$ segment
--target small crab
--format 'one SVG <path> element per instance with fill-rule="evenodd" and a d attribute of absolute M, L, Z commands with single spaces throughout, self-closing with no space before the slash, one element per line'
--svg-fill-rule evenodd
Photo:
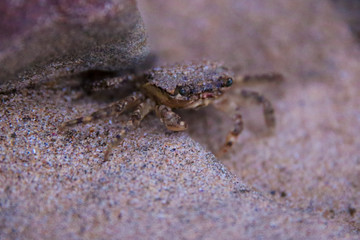
<path fill-rule="evenodd" d="M 183 131 L 187 129 L 187 125 L 173 109 L 196 109 L 207 106 L 211 104 L 217 105 L 217 101 L 233 84 L 243 85 L 260 82 L 270 82 L 282 80 L 282 75 L 273 73 L 261 75 L 234 77 L 232 72 L 225 67 L 218 63 L 209 61 L 202 61 L 197 63 L 192 62 L 170 66 L 154 68 L 138 76 L 130 75 L 122 77 L 106 79 L 92 84 L 92 88 L 96 90 L 109 89 L 114 88 L 124 81 L 135 81 L 138 90 L 130 95 L 114 103 L 87 116 L 78 118 L 64 123 L 60 126 L 61 129 L 81 123 L 87 123 L 94 120 L 114 115 L 119 115 L 126 111 L 134 109 L 129 120 L 116 137 L 114 141 L 109 145 L 105 153 L 104 161 L 108 160 L 112 149 L 120 143 L 125 135 L 139 126 L 145 116 L 154 111 L 166 128 L 172 131 Z M 257 104 L 262 105 L 266 124 L 269 130 L 273 130 L 275 126 L 274 110 L 269 100 L 258 93 L 253 91 L 241 90 L 238 97 L 245 101 Z M 226 152 L 232 145 L 243 129 L 243 123 L 241 114 L 237 111 L 235 111 L 234 126 L 227 136 L 225 142 L 219 151 L 219 155 Z"/>

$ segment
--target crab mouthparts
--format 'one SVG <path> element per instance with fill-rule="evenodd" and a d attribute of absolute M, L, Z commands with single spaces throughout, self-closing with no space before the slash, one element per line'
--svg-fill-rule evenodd
<path fill-rule="evenodd" d="M 201 99 L 215 98 L 216 95 L 213 93 L 202 93 L 200 96 Z"/>

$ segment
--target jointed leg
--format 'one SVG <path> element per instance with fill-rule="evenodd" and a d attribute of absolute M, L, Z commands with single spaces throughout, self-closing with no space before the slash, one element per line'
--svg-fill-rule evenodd
<path fill-rule="evenodd" d="M 128 110 L 134 107 L 140 103 L 144 98 L 143 94 L 142 94 L 138 92 L 132 95 L 118 101 L 106 107 L 95 112 L 88 116 L 75 119 L 69 121 L 64 123 L 60 126 L 60 130 L 64 129 L 65 127 L 69 127 L 77 124 L 90 122 L 94 120 L 109 116 L 118 114 L 119 115 Z"/>
<path fill-rule="evenodd" d="M 234 127 L 227 135 L 226 139 L 225 144 L 221 147 L 216 155 L 217 157 L 221 157 L 224 154 L 231 148 L 233 144 L 236 140 L 243 130 L 243 123 L 242 116 L 239 112 L 238 109 L 234 117 Z"/>
<path fill-rule="evenodd" d="M 164 105 L 157 105 L 155 109 L 157 115 L 160 119 L 160 120 L 167 128 L 168 129 L 172 131 L 183 131 L 187 129 L 187 124 L 183 121 L 182 121 L 180 116 L 171 110 L 172 109 Z"/>
<path fill-rule="evenodd" d="M 107 161 L 111 152 L 112 149 L 116 146 L 122 141 L 124 136 L 130 131 L 131 131 L 137 128 L 140 124 L 143 118 L 153 110 L 154 110 L 155 104 L 151 99 L 146 99 L 144 102 L 140 103 L 133 113 L 131 115 L 130 119 L 127 123 L 125 127 L 122 129 L 119 135 L 117 135 L 113 142 L 112 141 L 105 152 L 104 161 Z"/>
<path fill-rule="evenodd" d="M 246 103 L 258 104 L 263 106 L 263 111 L 266 124 L 270 132 L 274 130 L 276 122 L 275 121 L 274 110 L 270 101 L 257 92 L 245 90 L 241 90 L 241 88 L 238 88 L 239 90 L 235 92 L 237 96 L 240 96 L 241 100 Z M 233 129 L 227 135 L 225 144 L 219 150 L 216 155 L 219 157 L 228 151 L 233 144 L 236 140 L 243 130 L 243 122 L 242 117 L 237 108 L 235 109 L 237 104 L 222 101 L 214 102 L 214 106 L 218 109 L 222 111 L 230 112 L 236 110 L 235 118 L 234 116 L 235 125 Z M 264 83 L 279 83 L 284 80 L 282 74 L 272 73 L 271 74 L 251 75 L 247 75 L 235 78 L 236 83 L 242 85 L 252 85 Z"/>
<path fill-rule="evenodd" d="M 95 81 L 86 85 L 85 87 L 87 91 L 92 93 L 110 89 L 115 89 L 120 87 L 124 85 L 124 83 L 128 83 L 127 84 L 132 81 L 136 78 L 134 75 L 127 75 L 123 76 L 117 77 L 112 77 L 99 80 L 100 81 Z"/>
<path fill-rule="evenodd" d="M 263 112 L 266 124 L 270 131 L 273 131 L 275 127 L 276 123 L 275 119 L 274 110 L 270 101 L 257 92 L 245 90 L 241 90 L 240 97 L 246 102 L 247 102 L 260 105 L 260 103 L 263 107 Z"/>

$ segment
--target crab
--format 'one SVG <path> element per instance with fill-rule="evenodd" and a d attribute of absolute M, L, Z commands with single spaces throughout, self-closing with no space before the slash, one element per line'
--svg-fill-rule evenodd
<path fill-rule="evenodd" d="M 104 162 L 109 160 L 110 154 L 113 148 L 119 144 L 127 133 L 139 127 L 141 122 L 150 112 L 155 111 L 156 115 L 165 126 L 168 129 L 172 131 L 183 131 L 187 129 L 187 123 L 173 110 L 182 109 L 198 109 L 212 104 L 216 107 L 223 109 L 219 104 L 219 100 L 233 85 L 237 85 L 241 86 L 254 83 L 281 81 L 283 76 L 276 73 L 257 75 L 235 76 L 230 70 L 219 63 L 210 61 L 201 61 L 154 68 L 140 75 L 130 75 L 114 78 L 104 79 L 100 81 L 93 83 L 91 87 L 95 90 L 111 89 L 126 81 L 134 81 L 137 90 L 130 95 L 113 103 L 105 108 L 98 110 L 87 116 L 74 119 L 61 124 L 60 129 L 68 128 L 77 124 L 86 123 L 99 119 L 115 115 L 119 115 L 127 111 L 133 110 L 128 121 L 116 137 L 108 146 L 104 156 Z M 241 89 L 237 97 L 242 100 L 258 105 L 262 105 L 265 122 L 271 133 L 275 127 L 275 121 L 274 110 L 270 101 L 257 92 Z M 225 142 L 220 148 L 217 155 L 221 155 L 229 150 L 243 130 L 243 123 L 242 116 L 237 107 L 234 116 L 234 126 L 227 135 Z"/>

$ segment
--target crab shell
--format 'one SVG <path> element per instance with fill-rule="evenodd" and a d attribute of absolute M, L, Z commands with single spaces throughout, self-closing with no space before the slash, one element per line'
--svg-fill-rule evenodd
<path fill-rule="evenodd" d="M 147 81 L 141 88 L 143 92 L 154 100 L 158 104 L 162 104 L 174 108 L 197 108 L 206 106 L 214 100 L 221 96 L 226 89 L 232 84 L 232 78 L 233 74 L 219 63 L 207 61 L 204 61 L 196 64 L 192 63 L 172 66 L 155 68 L 145 74 Z"/>

